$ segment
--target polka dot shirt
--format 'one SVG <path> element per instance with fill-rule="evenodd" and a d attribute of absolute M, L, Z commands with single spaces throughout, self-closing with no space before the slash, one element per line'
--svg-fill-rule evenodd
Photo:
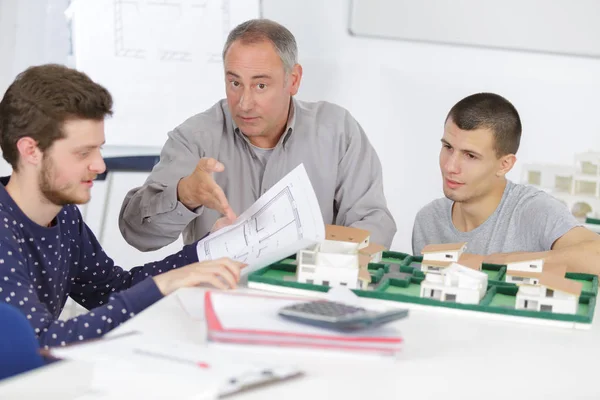
<path fill-rule="evenodd" d="M 83 221 L 79 210 L 74 204 L 63 207 L 50 227 L 43 227 L 30 220 L 16 205 L 4 188 L 8 178 L 2 178 L 0 188 L 0 301 L 13 305 L 20 309 L 30 322 L 42 346 L 57 346 L 101 336 L 163 297 L 151 276 L 198 261 L 195 245 L 185 246 L 182 251 L 157 262 L 148 264 L 126 271 L 115 265 L 111 258 L 106 255 L 92 232 Z M 86 314 L 64 321 L 57 320 L 69 296 L 90 311 Z"/>

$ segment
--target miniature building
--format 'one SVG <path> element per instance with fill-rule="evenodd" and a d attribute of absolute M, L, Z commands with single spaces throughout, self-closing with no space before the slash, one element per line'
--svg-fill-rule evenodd
<path fill-rule="evenodd" d="M 339 241 L 343 242 L 354 243 L 358 245 L 358 249 L 362 249 L 369 246 L 370 232 L 362 229 L 357 228 L 334 225 L 325 225 L 325 239 L 329 241 Z"/>
<path fill-rule="evenodd" d="M 298 254 L 297 259 L 297 282 L 329 286 L 348 286 L 349 288 L 356 289 L 358 285 L 359 263 L 358 251 L 354 245 L 343 242 L 325 241 L 310 249 L 301 250 Z"/>
<path fill-rule="evenodd" d="M 371 276 L 368 269 L 368 265 L 371 261 L 371 257 L 372 256 L 360 253 L 359 257 L 358 287 L 363 290 L 368 289 L 368 286 L 371 282 Z"/>
<path fill-rule="evenodd" d="M 475 270 L 453 262 L 450 266 L 444 269 L 439 273 L 430 273 L 426 274 L 426 278 L 421 283 L 420 296 L 424 298 L 430 298 L 442 301 L 453 302 L 465 304 L 478 304 L 486 293 L 488 277 L 486 273 Z"/>
<path fill-rule="evenodd" d="M 578 309 L 579 297 L 581 295 L 582 283 L 569 280 L 557 274 L 545 272 L 541 274 L 538 285 L 520 285 L 516 298 L 515 309 L 551 312 L 567 314 L 576 314 Z"/>
<path fill-rule="evenodd" d="M 574 163 L 570 165 L 532 164 L 526 164 L 522 166 L 522 173 L 521 182 L 534 186 L 548 192 L 565 204 L 577 218 L 600 217 L 600 152 L 589 151 L 574 155 Z"/>
<path fill-rule="evenodd" d="M 383 252 L 385 249 L 385 247 L 381 245 L 373 243 L 370 243 L 367 247 L 360 249 L 359 252 L 361 254 L 369 255 L 370 261 L 368 262 L 377 263 L 381 262 L 383 256 Z"/>
<path fill-rule="evenodd" d="M 369 242 L 370 232 L 361 229 L 331 225 L 326 225 L 326 240 L 312 248 L 299 251 L 297 255 L 297 282 L 329 286 L 346 286 L 352 289 L 366 289 L 371 282 L 371 278 L 368 268 L 369 262 L 380 262 L 384 247 Z"/>
<path fill-rule="evenodd" d="M 534 285 L 538 283 L 543 271 L 544 263 L 544 258 L 532 258 L 530 254 L 525 254 L 521 257 L 517 257 L 510 262 L 506 264 L 507 266 L 505 281 L 509 283 L 520 284 L 530 284 Z"/>
<path fill-rule="evenodd" d="M 426 245 L 422 251 L 423 259 L 421 263 L 421 271 L 425 273 L 432 272 L 438 273 L 455 262 L 475 270 L 480 270 L 484 257 L 479 255 L 464 253 L 467 243 L 463 242 L 461 243 Z"/>
<path fill-rule="evenodd" d="M 512 283 L 519 285 L 524 284 L 535 285 L 539 284 L 540 279 L 545 272 L 554 274 L 563 277 L 566 272 L 566 267 L 563 265 L 551 264 L 545 263 L 543 258 L 532 258 L 531 255 L 525 254 L 521 257 L 518 257 L 507 264 L 507 268 L 505 282 Z"/>

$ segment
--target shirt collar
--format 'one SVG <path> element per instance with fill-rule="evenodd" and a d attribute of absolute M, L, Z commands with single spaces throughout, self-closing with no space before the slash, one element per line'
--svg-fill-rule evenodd
<path fill-rule="evenodd" d="M 291 99 L 290 106 L 286 128 L 284 132 L 280 138 L 276 146 L 280 144 L 285 147 L 285 146 L 295 127 L 297 114 L 296 112 L 297 106 L 296 101 L 292 95 Z M 241 131 L 237 125 L 232 116 L 231 121 L 232 121 L 233 131 L 249 143 L 248 139 Z"/>

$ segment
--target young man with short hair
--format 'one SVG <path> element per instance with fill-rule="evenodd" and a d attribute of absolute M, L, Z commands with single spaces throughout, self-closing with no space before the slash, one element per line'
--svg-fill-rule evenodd
<path fill-rule="evenodd" d="M 208 283 L 220 288 L 236 287 L 243 264 L 226 259 L 198 263 L 195 244 L 187 245 L 179 252 L 160 261 L 125 271 L 113 263 L 83 220 L 77 205 L 90 201 L 90 191 L 95 177 L 106 170 L 100 150 L 104 142 L 104 118 L 112 114 L 112 98 L 107 90 L 82 73 L 59 65 L 44 65 L 29 68 L 19 75 L 7 90 L 0 104 L 0 143 L 4 157 L 13 167 L 12 176 L 0 179 L 0 300 L 19 308 L 30 322 L 41 344 L 47 346 L 65 345 L 70 342 L 101 336 L 166 295 L 182 287 Z M 69 296 L 90 311 L 86 314 L 66 321 L 57 320 Z"/>
<path fill-rule="evenodd" d="M 461 242 L 468 242 L 466 251 L 487 256 L 484 262 L 506 264 L 518 253 L 529 252 L 550 261 L 567 265 L 569 271 L 600 273 L 600 236 L 582 226 L 561 202 L 545 192 L 530 186 L 513 183 L 505 178 L 514 165 L 522 131 L 519 114 L 513 105 L 503 97 L 492 93 L 479 93 L 467 97 L 457 103 L 450 111 L 446 119 L 439 159 L 445 197 L 433 201 L 418 212 L 414 223 L 412 240 L 413 254 L 420 255 L 422 248 L 429 244 Z"/>

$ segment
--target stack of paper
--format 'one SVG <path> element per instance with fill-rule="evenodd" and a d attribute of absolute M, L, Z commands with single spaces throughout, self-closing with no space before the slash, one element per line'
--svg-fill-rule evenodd
<path fill-rule="evenodd" d="M 353 350 L 367 352 L 394 353 L 400 350 L 402 339 L 398 330 L 392 324 L 357 332 L 337 332 L 323 328 L 297 323 L 284 319 L 278 315 L 278 311 L 285 306 L 302 301 L 296 298 L 286 298 L 223 292 L 207 291 L 205 295 L 205 316 L 207 324 L 208 339 L 217 342 L 305 347 L 341 350 Z"/>

